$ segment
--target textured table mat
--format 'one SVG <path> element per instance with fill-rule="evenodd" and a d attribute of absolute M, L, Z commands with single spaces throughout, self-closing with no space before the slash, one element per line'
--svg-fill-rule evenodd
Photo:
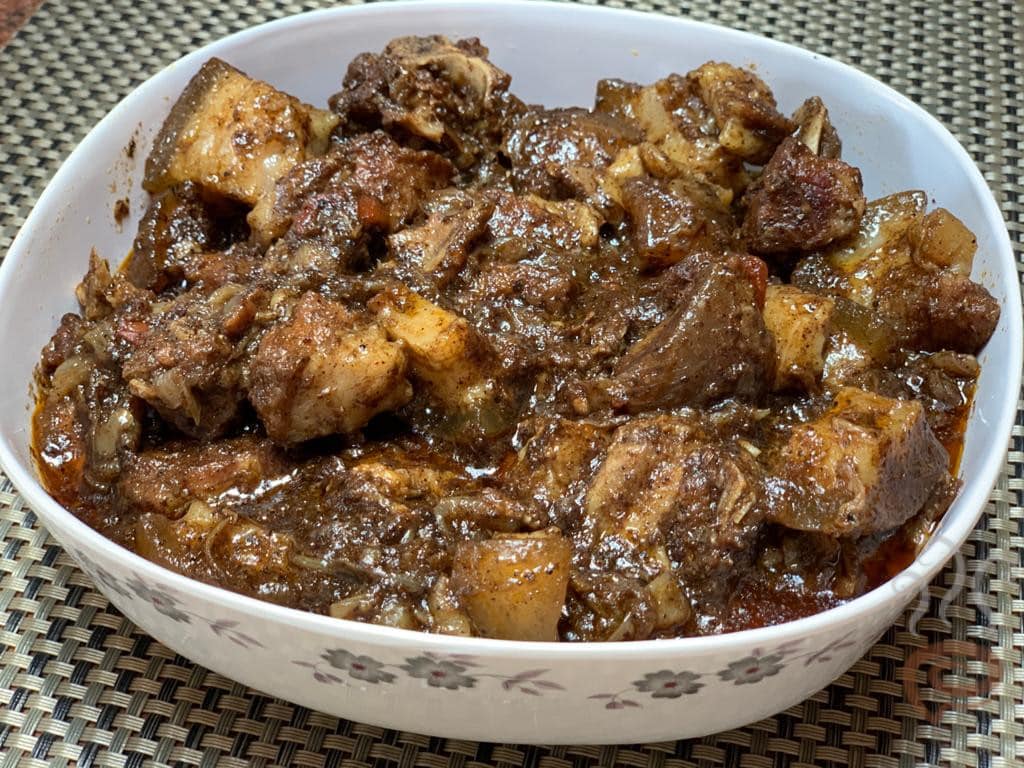
<path fill-rule="evenodd" d="M 274 700 L 188 662 L 146 636 L 108 605 L 0 475 L 0 765 L 140 766 L 144 764 L 217 766 L 278 765 L 395 768 L 468 768 L 479 765 L 585 768 L 592 766 L 782 768 L 786 766 L 836 765 L 881 768 L 929 764 L 1024 766 L 1024 509 L 1024 424 L 1020 410 L 1007 464 L 978 529 L 925 596 L 866 656 L 831 686 L 784 713 L 742 729 L 692 741 L 629 747 L 517 747 L 442 740 L 355 724 Z M 806 46 L 864 69 L 911 97 L 940 118 L 969 149 L 999 199 L 1020 259 L 1024 257 L 1024 23 L 1019 3 L 863 1 L 781 3 L 777 0 L 696 0 L 682 3 L 616 2 L 611 4 L 714 21 Z M 83 134 L 139 82 L 188 50 L 247 26 L 330 3 L 241 0 L 161 2 L 49 0 L 0 54 L 0 249 L 3 254 L 43 186 Z"/>

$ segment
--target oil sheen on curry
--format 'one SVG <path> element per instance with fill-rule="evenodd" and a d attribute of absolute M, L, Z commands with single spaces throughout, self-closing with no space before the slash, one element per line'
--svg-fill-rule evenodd
<path fill-rule="evenodd" d="M 214 58 L 202 66 L 173 107 L 146 162 L 144 188 L 152 195 L 127 261 L 115 272 L 95 253 L 76 293 L 81 310 L 64 316 L 40 358 L 33 447 L 49 493 L 96 530 L 153 562 L 198 580 L 280 604 L 335 617 L 437 633 L 526 640 L 612 641 L 713 634 L 787 621 L 838 605 L 881 583 L 907 565 L 956 494 L 955 470 L 982 349 L 996 326 L 999 304 L 970 277 L 976 239 L 958 218 L 916 190 L 868 201 L 822 100 L 812 94 L 791 116 L 781 112 L 768 86 L 752 72 L 717 61 L 646 85 L 611 79 L 597 83 L 593 108 L 550 109 L 521 102 L 479 41 L 410 36 L 354 58 L 326 109 L 311 106 Z"/>

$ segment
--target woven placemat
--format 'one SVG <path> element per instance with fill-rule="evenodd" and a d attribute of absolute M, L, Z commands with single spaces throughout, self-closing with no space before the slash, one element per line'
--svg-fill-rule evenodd
<path fill-rule="evenodd" d="M 833 685 L 784 713 L 743 729 L 692 741 L 632 747 L 519 747 L 440 740 L 351 723 L 269 698 L 186 661 L 146 636 L 108 605 L 0 475 L 0 766 L 276 765 L 459 768 L 483 765 L 582 768 L 617 765 L 656 768 L 682 766 L 762 768 L 835 764 L 876 768 L 930 764 L 1021 766 L 1024 762 L 1024 561 L 1024 452 L 1020 410 L 1008 462 L 981 522 L 958 557 L 917 604 L 869 653 Z M 861 67 L 918 101 L 950 127 L 979 163 L 1001 204 L 1020 259 L 1024 253 L 1024 97 L 1024 24 L 1015 1 L 945 3 L 866 0 L 784 3 L 777 0 L 697 0 L 683 3 L 614 2 L 610 4 L 709 20 L 796 43 Z M 237 29 L 329 3 L 240 0 L 135 3 L 131 0 L 49 0 L 0 55 L 0 254 L 4 252 L 43 186 L 83 134 L 139 82 L 181 54 Z"/>

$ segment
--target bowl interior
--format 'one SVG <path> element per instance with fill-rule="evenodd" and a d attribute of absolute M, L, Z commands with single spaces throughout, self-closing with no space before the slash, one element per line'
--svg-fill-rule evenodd
<path fill-rule="evenodd" d="M 974 522 L 1001 464 L 1020 380 L 1020 299 L 1012 253 L 1001 216 L 978 170 L 947 132 L 908 101 L 856 71 L 807 52 L 734 31 L 633 13 L 602 13 L 547 3 L 503 4 L 473 3 L 423 3 L 366 7 L 355 13 L 334 9 L 260 27 L 223 40 L 168 67 L 122 102 L 82 143 L 45 192 L 9 254 L 0 276 L 0 343 L 5 359 L 0 385 L 0 459 L 18 486 L 50 515 L 65 515 L 37 488 L 27 446 L 32 373 L 40 351 L 64 312 L 76 310 L 72 289 L 85 271 L 90 248 L 116 263 L 126 254 L 145 203 L 139 180 L 154 135 L 174 99 L 202 61 L 214 53 L 251 74 L 319 106 L 339 88 L 348 60 L 362 51 L 377 50 L 398 34 L 442 33 L 452 37 L 478 36 L 490 48 L 492 60 L 513 75 L 513 90 L 526 101 L 548 105 L 592 105 L 595 81 L 606 76 L 648 82 L 672 72 L 684 72 L 712 58 L 750 66 L 773 88 L 783 111 L 791 111 L 808 95 L 822 96 L 844 141 L 844 158 L 861 168 L 869 198 L 908 188 L 925 189 L 935 204 L 950 208 L 977 234 L 979 246 L 975 275 L 1002 304 L 1003 314 L 997 332 L 981 357 L 983 367 L 961 465 L 964 489 L 916 567 L 938 551 L 945 558 Z M 114 202 L 126 196 L 132 213 L 122 229 L 113 222 Z"/>

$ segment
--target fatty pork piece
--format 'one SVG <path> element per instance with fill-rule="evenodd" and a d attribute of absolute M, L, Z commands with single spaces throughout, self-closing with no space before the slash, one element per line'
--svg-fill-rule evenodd
<path fill-rule="evenodd" d="M 249 333 L 266 298 L 261 288 L 232 283 L 227 283 L 213 290 L 200 285 L 169 301 L 155 302 L 143 311 L 122 314 L 117 323 L 116 340 L 124 347 L 122 375 L 132 393 L 146 401 L 166 421 L 186 435 L 208 439 L 222 435 L 235 420 L 243 400 L 242 369 Z"/>
<path fill-rule="evenodd" d="M 763 315 L 765 325 L 774 338 L 775 358 L 775 373 L 772 391 L 793 390 L 814 393 L 819 387 L 825 364 L 825 349 L 831 330 L 831 321 L 835 308 L 835 301 L 829 297 L 803 291 L 791 285 L 771 284 L 767 286 Z"/>
<path fill-rule="evenodd" d="M 291 238 L 301 240 L 317 239 L 344 252 L 365 244 L 365 235 L 372 232 L 390 234 L 406 224 L 417 211 L 421 201 L 430 191 L 447 186 L 454 174 L 453 165 L 436 153 L 405 148 L 380 130 L 336 142 L 326 154 L 298 164 L 279 180 L 271 193 L 265 196 L 248 217 L 257 240 L 265 245 L 290 230 Z"/>
<path fill-rule="evenodd" d="M 430 400 L 441 408 L 445 416 L 445 431 L 455 440 L 469 441 L 503 434 L 511 427 L 515 409 L 513 398 L 503 382 L 498 362 L 487 340 L 463 318 L 410 291 L 403 286 L 394 288 L 375 297 L 368 305 L 390 338 L 403 344 L 408 355 L 412 378 L 424 387 Z"/>
<path fill-rule="evenodd" d="M 213 251 L 222 251 L 247 235 L 247 229 L 241 209 L 227 201 L 211 200 L 195 182 L 183 182 L 156 195 L 140 221 L 130 256 L 124 271 L 129 281 L 137 287 L 160 293 L 166 289 L 178 288 L 184 281 L 193 281 L 202 270 L 203 255 Z"/>
<path fill-rule="evenodd" d="M 271 328 L 263 337 L 251 362 L 249 374 L 249 398 L 270 437 L 279 443 L 295 443 L 335 433 L 351 433 L 361 428 L 375 415 L 404 405 L 412 397 L 412 388 L 405 377 L 407 362 L 402 346 L 388 340 L 381 327 L 314 293 L 306 293 L 298 300 L 289 319 Z"/>
<path fill-rule="evenodd" d="M 768 86 L 751 72 L 720 63 L 709 62 L 685 76 L 671 75 L 651 85 L 642 86 L 618 80 L 603 80 L 598 83 L 595 110 L 634 122 L 643 130 L 646 140 L 663 158 L 661 176 L 672 169 L 697 175 L 714 185 L 724 204 L 728 205 L 745 187 L 749 180 L 743 162 L 766 163 L 779 142 L 795 128 L 794 124 L 778 112 L 775 100 Z M 641 145 L 640 154 L 646 165 L 653 165 L 646 150 Z M 626 150 L 617 162 L 627 162 L 630 150 Z"/>
<path fill-rule="evenodd" d="M 637 562 L 633 576 L 669 574 L 678 588 L 699 599 L 714 600 L 727 596 L 743 570 L 753 559 L 752 549 L 763 523 L 761 473 L 753 457 L 741 448 L 711 440 L 694 417 L 658 416 L 634 420 L 618 428 L 586 494 L 584 510 L 596 538 L 589 555 L 596 571 L 620 570 L 623 563 Z"/>
<path fill-rule="evenodd" d="M 501 192 L 496 195 L 493 211 L 488 221 L 484 239 L 479 246 L 478 255 L 481 261 L 491 260 L 508 263 L 591 250 L 598 245 L 601 218 L 590 205 L 574 200 L 550 201 L 533 194 L 520 195 Z"/>
<path fill-rule="evenodd" d="M 992 335 L 999 318 L 999 305 L 986 289 L 969 278 L 977 244 L 971 232 L 952 214 L 941 207 L 925 214 L 926 196 L 920 192 L 903 192 L 870 203 L 855 235 L 821 252 L 804 258 L 793 271 L 792 282 L 802 288 L 850 300 L 881 320 L 896 343 L 913 349 L 929 351 L 949 350 L 976 355 Z"/>
<path fill-rule="evenodd" d="M 743 200 L 746 210 L 742 229 L 745 242 L 752 252 L 762 254 L 782 254 L 798 251 L 814 251 L 856 232 L 866 205 L 860 171 L 838 159 L 818 156 L 800 139 L 789 137 L 783 140 L 757 180 L 749 188 Z"/>
<path fill-rule="evenodd" d="M 570 542 L 554 529 L 535 533 L 497 535 L 487 540 L 462 542 L 455 548 L 450 584 L 453 592 L 468 615 L 479 635 L 502 639 L 538 641 L 557 641 L 559 622 L 565 601 L 569 578 L 572 549 Z"/>
<path fill-rule="evenodd" d="M 896 400 L 854 388 L 844 388 L 836 395 L 833 407 L 817 420 L 796 426 L 783 446 L 767 458 L 774 474 L 770 514 L 773 520 L 791 529 L 816 532 L 836 537 L 860 537 L 893 530 L 919 511 L 939 484 L 947 478 L 948 455 L 928 425 L 922 404 L 915 400 Z"/>
<path fill-rule="evenodd" d="M 643 137 L 642 132 L 633 124 L 606 113 L 594 112 L 578 108 L 548 110 L 532 109 L 522 115 L 504 141 L 503 150 L 511 162 L 513 184 L 516 192 L 534 194 L 550 200 L 573 198 L 590 203 L 597 209 L 606 212 L 614 204 L 602 187 L 601 177 L 620 151 L 639 142 Z"/>
<path fill-rule="evenodd" d="M 736 243 L 736 225 L 731 213 L 721 202 L 710 186 L 698 178 L 684 176 L 669 180 L 641 176 L 626 180 L 621 187 L 621 200 L 630 224 L 634 249 L 640 260 L 642 268 L 651 269 L 668 267 L 699 251 L 720 250 Z"/>
<path fill-rule="evenodd" d="M 195 182 L 223 196 L 253 206 L 271 190 L 275 181 L 305 159 L 323 153 L 338 118 L 330 112 L 313 108 L 261 81 L 249 77 L 220 59 L 212 58 L 205 63 L 187 85 L 162 126 L 146 164 L 143 187 L 154 195 L 186 181 Z"/>
<path fill-rule="evenodd" d="M 362 53 L 349 66 L 340 92 L 330 98 L 330 107 L 341 119 L 341 129 L 346 136 L 380 128 L 401 137 L 412 136 L 441 150 L 461 169 L 465 169 L 495 150 L 500 143 L 509 118 L 522 107 L 507 91 L 512 78 L 487 60 L 488 50 L 475 38 L 452 42 L 443 36 L 401 37 L 390 41 L 380 54 Z"/>
<path fill-rule="evenodd" d="M 756 402 L 767 392 L 773 381 L 775 360 L 774 341 L 764 322 L 752 281 L 740 271 L 734 259 L 732 264 L 706 263 L 699 266 L 692 280 L 683 290 L 675 307 L 663 321 L 630 347 L 618 362 L 609 378 L 585 385 L 591 392 L 602 393 L 613 408 L 635 414 L 655 409 L 681 406 L 704 407 L 727 397 Z"/>

